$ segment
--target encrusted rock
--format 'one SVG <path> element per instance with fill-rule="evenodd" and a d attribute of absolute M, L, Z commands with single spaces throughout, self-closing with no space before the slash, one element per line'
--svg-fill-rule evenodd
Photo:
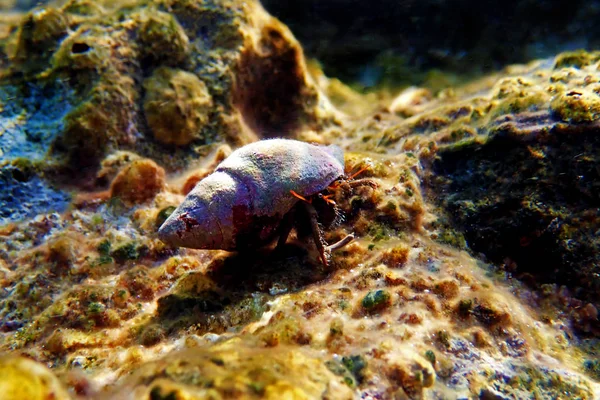
<path fill-rule="evenodd" d="M 110 192 L 112 197 L 117 197 L 125 202 L 133 204 L 143 203 L 153 199 L 155 195 L 163 189 L 165 185 L 165 173 L 163 169 L 157 165 L 154 161 L 146 159 L 135 160 L 121 170 L 112 182 Z"/>
<path fill-rule="evenodd" d="M 144 106 L 144 111 L 146 119 L 155 139 L 162 143 L 182 146 L 196 140 L 200 140 L 204 138 L 203 132 L 210 118 L 210 112 L 213 106 L 212 98 L 205 84 L 195 75 L 185 71 L 162 67 L 153 72 L 152 76 L 144 82 L 145 93 Z"/>

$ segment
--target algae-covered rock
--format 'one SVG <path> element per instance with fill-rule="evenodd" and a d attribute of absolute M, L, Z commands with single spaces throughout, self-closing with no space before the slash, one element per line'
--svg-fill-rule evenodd
<path fill-rule="evenodd" d="M 195 140 L 200 140 L 204 138 L 203 131 L 208 123 L 213 105 L 212 98 L 205 84 L 194 74 L 184 71 L 162 67 L 154 71 L 153 75 L 144 81 L 145 92 L 144 109 L 146 120 L 156 140 L 165 144 L 172 144 L 181 146 L 186 145 Z"/>
<path fill-rule="evenodd" d="M 493 260 L 516 268 L 517 277 L 530 273 L 536 284 L 559 283 L 570 288 L 574 296 L 598 305 L 600 300 L 597 295 L 600 284 L 595 260 L 600 249 L 595 233 L 599 201 L 596 195 L 600 179 L 594 166 L 597 161 L 593 151 L 588 151 L 600 144 L 594 131 L 569 134 L 549 129 L 550 135 L 543 143 L 532 144 L 498 134 L 482 145 L 475 145 L 455 151 L 443 152 L 436 168 L 438 172 L 451 178 L 451 182 L 447 187 L 448 195 L 441 201 L 465 233 L 466 240 L 474 250 L 484 252 Z M 519 129 L 527 129 L 527 125 Z"/>
<path fill-rule="evenodd" d="M 325 366 L 324 362 L 315 356 L 300 349 L 282 348 L 275 350 L 253 348 L 236 340 L 217 345 L 210 349 L 197 348 L 175 353 L 162 360 L 142 366 L 113 391 L 111 398 L 124 399 L 146 397 L 154 399 L 161 398 L 181 398 L 198 399 L 219 397 L 245 399 L 263 398 L 268 399 L 310 399 L 323 398 L 335 400 L 353 398 L 351 390 Z"/>
<path fill-rule="evenodd" d="M 112 197 L 117 197 L 123 201 L 129 203 L 142 203 L 147 201 L 153 199 L 155 195 L 165 188 L 165 173 L 163 169 L 157 165 L 154 161 L 146 159 L 139 160 L 135 160 L 121 170 L 114 179 L 111 184 L 110 192 Z"/>
<path fill-rule="evenodd" d="M 189 40 L 184 29 L 173 15 L 160 11 L 152 11 L 142 10 L 140 13 L 141 24 L 139 32 L 140 44 L 140 50 L 143 63 L 156 63 L 160 65 L 176 65 L 185 62 L 190 50 Z"/>
<path fill-rule="evenodd" d="M 24 399 L 35 400 L 45 400 L 49 399 L 64 400 L 72 399 L 59 381 L 50 370 L 41 364 L 26 358 L 4 354 L 0 354 L 0 393 L 2 393 L 2 398 L 8 400 L 20 400 Z"/>
<path fill-rule="evenodd" d="M 576 123 L 595 122 L 600 116 L 600 96 L 596 93 L 583 89 L 578 89 L 557 95 L 553 100 L 551 104 L 551 109 L 562 121 Z"/>
<path fill-rule="evenodd" d="M 51 6 L 47 7 L 41 6 L 32 10 L 24 17 L 19 30 L 19 35 L 17 47 L 14 56 L 15 63 L 21 68 L 23 72 L 29 73 L 40 72 L 48 61 L 58 46 L 60 42 L 68 33 L 68 17 L 59 10 Z"/>
<path fill-rule="evenodd" d="M 111 1 L 93 3 L 74 0 L 59 6 L 40 7 L 29 12 L 0 45 L 9 57 L 3 70 L 7 80 L 0 96 L 20 103 L 29 95 L 30 87 L 60 87 L 64 109 L 60 112 L 49 113 L 43 122 L 54 125 L 51 156 L 73 168 L 81 166 L 94 168 L 103 157 L 115 150 L 140 150 L 155 159 L 166 159 L 158 147 L 147 144 L 145 138 L 155 138 L 159 144 L 185 147 L 191 144 L 225 141 L 234 144 L 246 143 L 261 136 L 273 136 L 276 131 L 292 135 L 307 125 L 313 127 L 331 123 L 335 113 L 326 103 L 319 101 L 319 93 L 308 74 L 300 47 L 287 28 L 266 13 L 257 1 L 243 2 L 232 0 L 221 3 L 188 0 L 136 2 L 123 6 Z M 37 122 L 34 115 L 27 113 L 20 116 L 20 129 L 14 133 L 25 142 L 32 141 L 25 136 Z M 22 70 L 26 72 L 27 85 L 23 84 Z M 48 150 L 47 146 L 37 150 L 42 154 Z"/>
<path fill-rule="evenodd" d="M 548 284 L 566 287 L 562 290 L 575 307 L 567 307 L 578 327 L 588 332 L 598 330 L 586 322 L 581 322 L 578 309 L 591 302 L 596 309 L 599 305 L 598 254 L 600 247 L 596 236 L 599 203 L 597 194 L 600 178 L 596 167 L 598 142 L 596 134 L 600 99 L 597 93 L 597 56 L 590 54 L 586 62 L 578 62 L 575 70 L 570 65 L 573 54 L 559 55 L 553 67 L 544 69 L 537 67 L 521 75 L 502 91 L 507 97 L 493 109 L 498 111 L 508 99 L 544 93 L 532 107 L 515 109 L 498 117 L 480 120 L 478 132 L 488 132 L 481 139 L 442 147 L 433 166 L 438 178 L 434 179 L 436 190 L 443 189 L 446 195 L 438 199 L 464 236 L 471 249 L 482 252 L 509 272 L 538 288 Z"/>
<path fill-rule="evenodd" d="M 135 83 L 135 74 L 137 70 L 132 62 L 135 53 L 128 38 L 127 32 L 122 29 L 114 29 L 108 36 L 104 27 L 97 25 L 91 27 L 84 24 L 62 41 L 44 75 L 44 81 L 59 79 L 68 82 L 72 106 L 62 121 L 64 127 L 54 144 L 52 155 L 56 157 L 66 156 L 66 162 L 71 166 L 94 166 L 110 150 L 135 144 L 135 134 L 137 130 L 139 93 Z M 76 79 L 66 78 L 75 73 Z"/>
<path fill-rule="evenodd" d="M 582 50 L 578 50 L 576 51 L 564 52 L 557 56 L 555 61 L 554 68 L 556 69 L 568 67 L 580 68 L 586 67 L 597 62 L 600 58 L 600 53 L 596 52 L 590 52 Z"/>
<path fill-rule="evenodd" d="M 450 179 L 442 185 L 448 193 L 441 201 L 464 232 L 466 240 L 474 250 L 484 252 L 493 260 L 516 268 L 517 277 L 529 273 L 536 285 L 559 282 L 568 286 L 573 296 L 598 305 L 597 289 L 599 284 L 594 260 L 599 249 L 595 236 L 598 200 L 596 194 L 600 179 L 594 166 L 596 161 L 594 149 L 598 144 L 593 123 L 597 120 L 600 97 L 593 91 L 579 86 L 593 67 L 583 67 L 582 75 L 573 74 L 551 101 L 539 104 L 536 112 L 524 111 L 508 117 L 492 120 L 486 127 L 491 132 L 483 143 L 473 142 L 467 146 L 442 149 L 434 166 L 436 172 Z M 553 82 L 565 69 L 557 69 L 546 83 L 551 91 L 558 88 Z M 528 92 L 533 92 L 543 84 L 535 83 Z"/>

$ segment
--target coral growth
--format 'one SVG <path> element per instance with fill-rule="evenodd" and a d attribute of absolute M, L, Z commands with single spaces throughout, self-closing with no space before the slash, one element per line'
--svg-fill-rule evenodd
<path fill-rule="evenodd" d="M 60 86 L 63 108 L 47 115 L 42 122 L 51 125 L 52 157 L 66 156 L 70 167 L 92 167 L 109 152 L 120 149 L 159 153 L 161 144 L 186 146 L 224 140 L 234 144 L 243 144 L 261 136 L 272 136 L 274 131 L 284 130 L 290 135 L 307 125 L 323 124 L 322 116 L 332 116 L 333 110 L 319 101 L 320 94 L 308 75 L 300 47 L 287 28 L 264 12 L 258 3 L 250 2 L 241 7 L 233 0 L 220 4 L 182 0 L 142 2 L 120 7 L 114 2 L 95 3 L 73 0 L 60 7 L 40 6 L 25 15 L 13 34 L 2 43 L 10 62 L 2 71 L 7 78 L 1 92 L 16 91 L 20 100 L 34 87 L 51 92 L 53 87 Z M 33 139 L 22 136 L 38 121 L 30 112 L 21 117 L 20 132 L 10 133 L 26 143 Z M 22 111 L 23 107 L 15 107 L 2 118 L 11 121 Z M 57 99 L 34 96 L 41 108 Z M 48 150 L 45 146 L 37 150 L 42 153 Z M 288 104 L 277 99 L 290 99 Z"/>
<path fill-rule="evenodd" d="M 144 109 L 146 120 L 156 140 L 164 144 L 173 144 L 181 146 L 187 145 L 195 140 L 203 139 L 202 131 L 209 122 L 209 113 L 213 106 L 211 97 L 207 90 L 206 85 L 193 74 L 182 70 L 175 70 L 162 67 L 155 70 L 152 76 L 146 79 L 144 83 L 145 94 Z"/>
<path fill-rule="evenodd" d="M 134 204 L 138 203 L 142 203 L 153 199 L 155 195 L 164 189 L 165 183 L 165 173 L 163 169 L 157 165 L 154 161 L 146 159 L 135 160 L 121 170 L 114 179 L 111 184 L 110 191 L 111 197 L 117 197 L 125 202 Z"/>

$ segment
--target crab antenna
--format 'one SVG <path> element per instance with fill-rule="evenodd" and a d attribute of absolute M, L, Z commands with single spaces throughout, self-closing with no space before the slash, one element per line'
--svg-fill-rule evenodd
<path fill-rule="evenodd" d="M 370 167 L 368 166 L 363 166 L 363 167 L 359 169 L 359 170 L 348 177 L 347 180 L 351 180 L 360 174 L 365 171 Z"/>
<path fill-rule="evenodd" d="M 334 205 L 336 205 L 335 201 L 330 198 L 335 194 L 330 194 L 328 195 L 324 195 L 326 196 L 321 195 L 320 197 L 329 204 L 336 206 Z"/>

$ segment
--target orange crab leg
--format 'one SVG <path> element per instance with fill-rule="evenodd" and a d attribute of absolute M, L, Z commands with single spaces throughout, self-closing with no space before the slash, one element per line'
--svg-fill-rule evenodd
<path fill-rule="evenodd" d="M 308 199 L 297 193 L 293 190 L 290 190 L 290 193 L 295 197 L 301 200 L 306 202 L 306 203 L 310 204 L 312 203 L 312 199 Z"/>
<path fill-rule="evenodd" d="M 335 194 L 328 194 L 330 195 L 321 196 L 323 200 L 332 205 L 336 205 L 335 201 L 330 198 Z"/>

